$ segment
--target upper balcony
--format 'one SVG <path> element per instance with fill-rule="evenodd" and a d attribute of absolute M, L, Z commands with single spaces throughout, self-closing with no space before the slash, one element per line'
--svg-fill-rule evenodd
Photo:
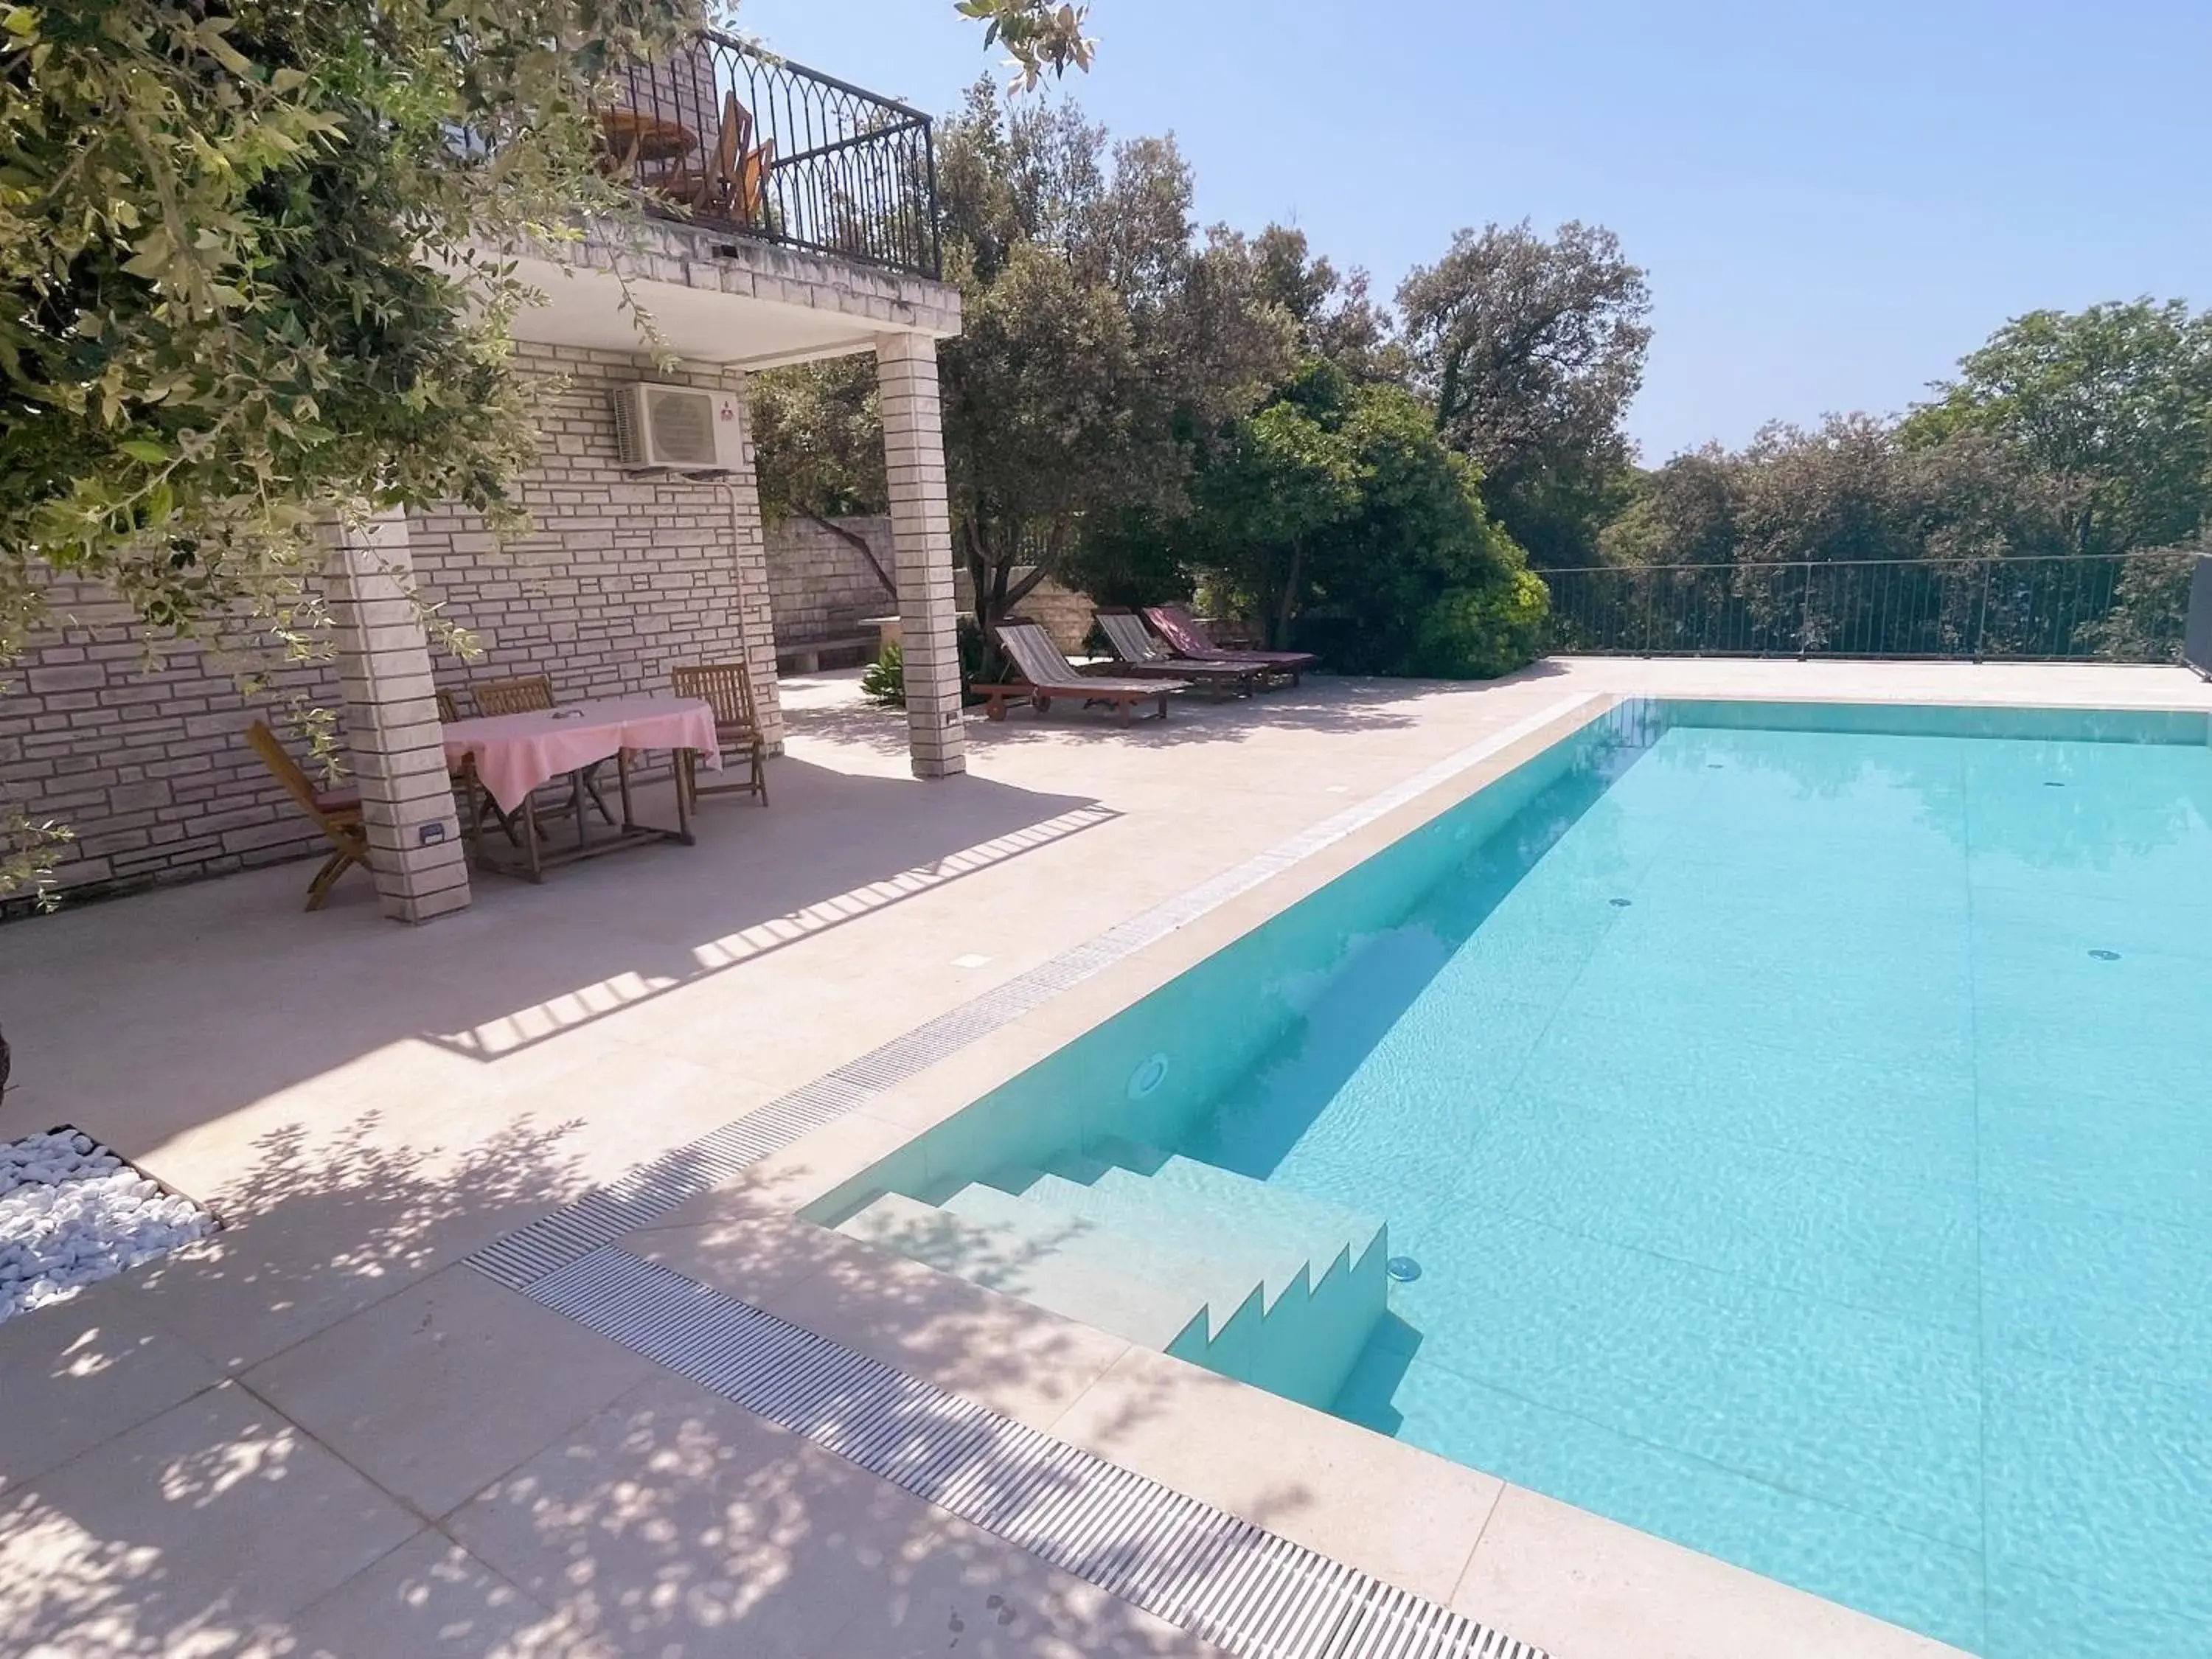
<path fill-rule="evenodd" d="M 935 173 L 930 118 L 921 111 L 709 32 L 669 58 L 631 68 L 618 90 L 619 104 L 600 113 L 609 168 L 636 180 L 651 210 L 669 219 L 933 279 L 940 272 Z"/>

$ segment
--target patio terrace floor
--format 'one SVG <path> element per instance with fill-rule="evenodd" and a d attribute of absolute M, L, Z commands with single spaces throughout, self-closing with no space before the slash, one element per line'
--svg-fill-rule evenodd
<path fill-rule="evenodd" d="M 0 1653 L 59 1655 L 760 1655 L 1210 1653 L 1209 1647 L 480 1277 L 462 1258 L 580 1192 L 726 1122 L 1489 736 L 1589 692 L 2205 708 L 2212 690 L 2181 670 L 1582 659 L 1478 688 L 1323 679 L 1247 703 L 1179 702 L 1170 721 L 1127 728 L 1064 711 L 969 725 L 969 776 L 933 784 L 907 776 L 903 720 L 860 706 L 850 675 L 786 682 L 790 753 L 769 766 L 773 807 L 709 799 L 698 842 L 557 871 L 542 888 L 480 877 L 472 910 L 418 930 L 381 921 L 367 881 L 350 878 L 318 915 L 301 912 L 301 865 L 78 908 L 0 929 L 0 1010 L 15 1057 L 0 1139 L 70 1121 L 217 1210 L 229 1226 L 211 1243 L 0 1329 Z M 1399 1446 L 1002 1299 L 948 1291 L 916 1269 L 895 1321 L 843 1315 L 838 1339 L 899 1360 L 927 1352 L 937 1375 L 1008 1412 L 1574 1659 L 1766 1653 L 1939 1653 L 1930 1644 Z M 854 1264 L 789 1225 L 752 1240 L 745 1279 L 785 1317 L 836 1319 Z M 1231 1445 L 1189 1431 L 1206 1412 L 1240 1426 Z"/>

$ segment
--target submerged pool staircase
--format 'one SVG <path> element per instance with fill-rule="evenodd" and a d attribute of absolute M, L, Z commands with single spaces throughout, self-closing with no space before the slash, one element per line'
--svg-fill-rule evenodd
<path fill-rule="evenodd" d="M 1316 1198 L 1132 1141 L 1105 1139 L 1085 1153 L 1056 1154 L 1041 1168 L 1012 1164 L 921 1199 L 893 1191 L 875 1196 L 837 1225 L 837 1231 L 1293 1399 L 1325 1407 L 1334 1396 L 1387 1304 L 1385 1223 Z"/>

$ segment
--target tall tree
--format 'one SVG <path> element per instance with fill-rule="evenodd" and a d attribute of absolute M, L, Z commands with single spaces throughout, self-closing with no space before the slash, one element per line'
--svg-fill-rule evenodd
<path fill-rule="evenodd" d="M 943 134 L 939 163 L 948 272 L 963 293 L 963 332 L 940 348 L 949 486 L 957 550 L 970 574 L 980 622 L 991 626 L 1071 555 L 1086 520 L 1116 513 L 1172 517 L 1185 506 L 1194 457 L 1206 435 L 1253 406 L 1290 358 L 1289 327 L 1279 312 L 1259 301 L 1248 251 L 1226 234 L 1200 239 L 1191 216 L 1189 172 L 1170 141 L 1144 139 L 1114 147 L 1071 106 L 1011 108 L 985 83 Z"/>
<path fill-rule="evenodd" d="M 2014 319 L 1961 362 L 1956 380 L 1938 384 L 1939 398 L 1915 411 L 1905 426 L 1907 440 L 1926 447 L 1960 433 L 1981 434 L 2014 451 L 2027 466 L 2057 483 L 2074 496 L 2072 541 L 2075 552 L 2107 554 L 2197 543 L 2212 517 L 2212 311 L 2192 314 L 2185 301 L 2100 304 L 2071 313 L 2044 310 Z"/>
<path fill-rule="evenodd" d="M 1395 337 L 1389 313 L 1370 298 L 1367 272 L 1358 269 L 1340 275 L 1325 256 L 1315 255 L 1303 230 L 1272 224 L 1251 242 L 1255 293 L 1263 301 L 1279 307 L 1293 321 L 1301 352 L 1324 358 L 1352 379 L 1407 380 L 1412 366 Z"/>
<path fill-rule="evenodd" d="M 1397 295 L 1407 344 L 1446 441 L 1480 468 L 1486 503 L 1542 568 L 1583 562 L 1594 556 L 1596 527 L 1617 508 L 1632 447 L 1621 427 L 1626 408 L 1639 387 L 1649 338 L 1650 295 L 1644 271 L 1626 259 L 1612 231 L 1570 221 L 1548 240 L 1523 223 L 1460 231 L 1441 260 L 1411 272 Z"/>

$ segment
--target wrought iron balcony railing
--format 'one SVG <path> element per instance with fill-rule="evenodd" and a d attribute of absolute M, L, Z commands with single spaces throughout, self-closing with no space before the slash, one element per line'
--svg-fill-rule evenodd
<path fill-rule="evenodd" d="M 671 219 L 934 278 L 940 271 L 934 162 L 930 118 L 921 112 L 717 34 L 706 33 L 665 59 L 634 65 L 618 83 L 618 103 L 599 115 L 609 167 L 639 184 L 650 210 Z"/>
<path fill-rule="evenodd" d="M 1565 653 L 2069 660 L 2169 663 L 2185 659 L 2184 638 L 2201 634 L 2212 648 L 2212 561 L 2183 551 L 2148 551 L 2126 555 L 1911 561 L 1850 561 L 1575 568 L 1543 572 L 1552 596 L 1548 648 Z"/>

